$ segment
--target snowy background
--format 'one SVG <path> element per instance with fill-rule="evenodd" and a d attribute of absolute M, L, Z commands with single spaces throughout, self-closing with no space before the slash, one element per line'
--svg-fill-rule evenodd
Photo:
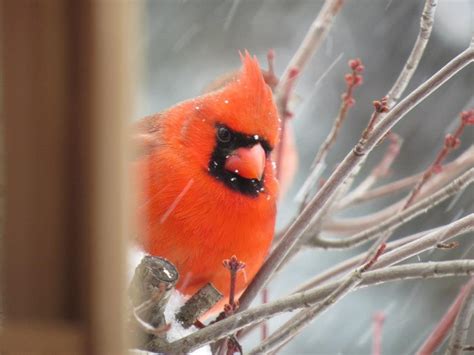
<path fill-rule="evenodd" d="M 141 23 L 141 45 L 144 60 L 141 74 L 136 118 L 160 111 L 182 100 L 199 95 L 203 87 L 219 75 L 239 67 L 238 50 L 246 49 L 259 57 L 262 66 L 266 67 L 265 54 L 270 47 L 276 50 L 276 72 L 281 74 L 322 5 L 322 1 L 279 0 L 251 1 L 190 0 L 186 1 L 164 0 L 149 0 L 145 7 Z M 383 97 L 395 80 L 409 54 L 419 30 L 419 18 L 425 1 L 353 0 L 347 2 L 338 16 L 328 37 L 300 79 L 296 91 L 300 98 L 294 122 L 300 157 L 300 168 L 292 189 L 281 204 L 278 225 L 282 226 L 294 215 L 296 207 L 293 198 L 307 175 L 310 164 L 319 145 L 328 133 L 339 106 L 339 98 L 345 87 L 343 76 L 348 71 L 347 60 L 360 56 L 365 65 L 364 84 L 355 94 L 357 103 L 350 113 L 327 162 L 331 169 L 352 148 L 372 113 L 371 101 Z M 385 354 L 412 353 L 423 340 L 457 294 L 461 279 L 440 279 L 429 281 L 394 283 L 352 293 L 318 319 L 284 349 L 283 353 L 342 354 L 371 353 L 371 320 L 374 312 L 382 310 L 387 316 L 384 328 L 383 349 Z M 410 113 L 394 130 L 405 139 L 400 156 L 393 167 L 392 180 L 423 170 L 433 159 L 443 140 L 444 135 L 457 124 L 457 116 L 474 94 L 474 69 L 471 65 Z M 441 0 L 437 10 L 433 34 L 417 71 L 407 90 L 409 92 L 467 46 L 474 26 L 474 0 Z M 300 254 L 270 286 L 270 298 L 283 295 L 307 278 L 364 249 L 333 251 L 308 250 Z M 472 187 L 461 194 L 453 208 L 448 208 L 450 201 L 397 231 L 393 239 L 448 222 L 473 211 L 474 191 Z M 473 235 L 461 238 L 461 248 L 450 251 L 437 251 L 420 255 L 422 261 L 474 257 Z M 351 210 L 351 216 L 376 210 L 394 199 L 385 199 Z M 474 142 L 474 128 L 466 131 L 461 148 L 452 155 L 451 160 Z M 359 178 L 363 177 L 384 150 L 379 148 L 372 155 Z M 260 336 L 257 331 L 255 336 L 242 343 L 247 350 Z M 270 321 L 270 328 L 275 329 L 282 322 L 283 316 Z"/>

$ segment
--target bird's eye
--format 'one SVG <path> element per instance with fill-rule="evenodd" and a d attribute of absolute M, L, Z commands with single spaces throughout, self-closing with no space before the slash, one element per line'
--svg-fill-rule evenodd
<path fill-rule="evenodd" d="M 232 137 L 232 133 L 227 128 L 223 127 L 219 127 L 217 132 L 217 136 L 220 142 L 224 143 L 228 143 L 231 141 Z"/>

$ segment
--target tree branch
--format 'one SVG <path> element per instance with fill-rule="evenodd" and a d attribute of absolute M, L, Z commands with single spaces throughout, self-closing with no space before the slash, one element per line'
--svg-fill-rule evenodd
<path fill-rule="evenodd" d="M 469 282 L 466 285 L 466 293 L 455 321 L 453 326 L 452 333 L 449 344 L 447 349 L 446 354 L 453 355 L 458 355 L 462 354 L 464 345 L 466 340 L 469 327 L 474 311 L 474 278 L 471 278 Z"/>
<path fill-rule="evenodd" d="M 444 341 L 452 327 L 456 317 L 468 291 L 469 283 L 462 287 L 458 295 L 454 301 L 450 306 L 442 318 L 416 353 L 418 355 L 430 355 L 434 353 L 437 348 L 439 348 Z M 472 277 L 470 282 L 472 285 Z"/>
<path fill-rule="evenodd" d="M 289 91 L 294 87 L 296 76 L 302 73 L 310 59 L 316 52 L 325 38 L 331 27 L 334 18 L 341 8 L 343 4 L 344 0 L 326 0 L 318 15 L 310 27 L 305 37 L 291 60 L 285 70 L 280 81 L 275 89 L 275 99 L 281 122 L 280 142 L 277 151 L 277 157 L 276 161 L 281 164 L 282 158 L 284 133 L 288 116 L 288 109 L 287 107 L 289 95 Z M 276 169 L 281 169 L 278 165 Z"/>
<path fill-rule="evenodd" d="M 423 54 L 431 34 L 434 21 L 434 17 L 437 4 L 437 0 L 426 0 L 420 21 L 420 28 L 419 33 L 412 50 L 406 62 L 402 71 L 394 84 L 388 94 L 388 105 L 391 107 L 396 104 L 406 88 L 418 66 L 420 60 Z"/>

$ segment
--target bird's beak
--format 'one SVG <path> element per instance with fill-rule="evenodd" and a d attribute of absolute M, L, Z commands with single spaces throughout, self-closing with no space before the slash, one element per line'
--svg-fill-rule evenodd
<path fill-rule="evenodd" d="M 225 162 L 225 169 L 229 171 L 237 174 L 244 178 L 261 180 L 264 170 L 266 157 L 265 152 L 260 143 L 258 143 L 251 147 L 244 147 L 234 150 Z"/>

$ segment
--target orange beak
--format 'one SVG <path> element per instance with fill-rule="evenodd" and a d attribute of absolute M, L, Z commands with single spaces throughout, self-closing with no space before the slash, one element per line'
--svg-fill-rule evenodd
<path fill-rule="evenodd" d="M 258 143 L 251 147 L 244 147 L 236 149 L 227 159 L 225 165 L 225 169 L 229 171 L 237 174 L 244 178 L 261 180 L 264 170 L 266 157 L 265 152 L 260 143 Z"/>

